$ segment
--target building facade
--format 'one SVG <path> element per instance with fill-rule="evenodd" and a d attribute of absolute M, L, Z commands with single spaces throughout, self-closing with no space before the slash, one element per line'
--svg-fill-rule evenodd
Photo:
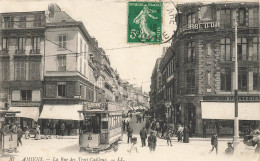
<path fill-rule="evenodd" d="M 34 125 L 34 121 L 38 121 L 39 110 L 42 105 L 41 101 L 43 88 L 42 87 L 42 83 L 44 75 L 43 71 L 45 48 L 45 11 L 40 11 L 38 12 L 21 12 L 3 13 L 0 17 L 0 30 L 1 34 L 0 57 L 0 106 L 14 110 L 22 111 L 17 115 L 22 126 L 23 127 L 31 127 Z"/>
<path fill-rule="evenodd" d="M 235 56 L 235 46 L 237 45 L 238 63 L 238 89 L 240 106 L 247 106 L 248 110 L 243 112 L 254 111 L 259 109 L 259 86 L 260 82 L 259 77 L 259 62 L 260 58 L 259 51 L 259 3 L 249 2 L 247 3 L 211 3 L 207 4 L 199 3 L 189 3 L 177 6 L 181 14 L 178 15 L 180 27 L 172 43 L 172 47 L 176 56 L 176 84 L 174 104 L 175 109 L 180 109 L 181 123 L 191 127 L 192 133 L 201 135 L 204 127 L 208 133 L 213 133 L 216 129 L 219 134 L 233 134 L 233 113 L 226 117 L 221 117 L 211 113 L 215 110 L 221 115 L 226 111 L 218 111 L 217 107 L 225 104 L 227 106 L 226 110 L 232 110 L 234 106 L 233 102 L 234 98 L 235 78 L 234 60 Z M 255 118 L 243 117 L 240 122 L 240 132 L 245 133 L 247 129 L 252 129 L 259 125 L 259 119 Z M 235 42 L 235 37 L 234 30 L 235 20 L 237 20 L 238 28 L 237 37 L 237 44 Z"/>

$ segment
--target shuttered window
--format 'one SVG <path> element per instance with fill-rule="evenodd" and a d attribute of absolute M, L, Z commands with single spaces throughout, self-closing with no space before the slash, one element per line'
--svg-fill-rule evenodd
<path fill-rule="evenodd" d="M 25 80 L 26 78 L 26 62 L 23 60 L 19 60 L 21 61 L 16 61 L 15 64 L 15 80 Z"/>

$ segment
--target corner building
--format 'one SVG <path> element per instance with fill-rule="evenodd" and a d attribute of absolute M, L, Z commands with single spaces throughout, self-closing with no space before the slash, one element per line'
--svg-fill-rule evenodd
<path fill-rule="evenodd" d="M 244 134 L 248 131 L 258 127 L 260 122 L 259 96 L 260 92 L 259 62 L 260 58 L 259 15 L 259 4 L 256 2 L 236 3 L 187 3 L 176 6 L 181 13 L 176 17 L 179 28 L 172 42 L 172 47 L 176 55 L 176 85 L 174 105 L 174 109 L 182 112 L 177 114 L 181 119 L 180 123 L 190 125 L 192 133 L 198 135 L 202 135 L 204 129 L 209 136 L 216 131 L 221 135 L 233 135 L 235 73 L 234 65 L 235 57 L 235 45 L 237 45 L 238 63 L 238 83 L 239 105 L 239 114 L 240 134 Z M 237 44 L 235 44 L 234 24 L 236 18 L 238 26 L 237 33 Z"/>

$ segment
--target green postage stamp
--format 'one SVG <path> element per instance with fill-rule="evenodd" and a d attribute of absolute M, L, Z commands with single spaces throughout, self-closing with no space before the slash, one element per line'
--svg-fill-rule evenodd
<path fill-rule="evenodd" d="M 128 43 L 161 43 L 162 35 L 162 8 L 163 3 L 161 2 L 128 2 L 128 33 L 127 35 Z"/>

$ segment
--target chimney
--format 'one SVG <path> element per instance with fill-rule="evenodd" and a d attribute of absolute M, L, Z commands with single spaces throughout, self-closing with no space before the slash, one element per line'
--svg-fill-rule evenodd
<path fill-rule="evenodd" d="M 48 10 L 50 14 L 49 15 L 50 18 L 53 18 L 55 14 L 55 12 L 57 12 L 61 11 L 60 7 L 55 3 L 52 3 L 48 5 Z"/>

